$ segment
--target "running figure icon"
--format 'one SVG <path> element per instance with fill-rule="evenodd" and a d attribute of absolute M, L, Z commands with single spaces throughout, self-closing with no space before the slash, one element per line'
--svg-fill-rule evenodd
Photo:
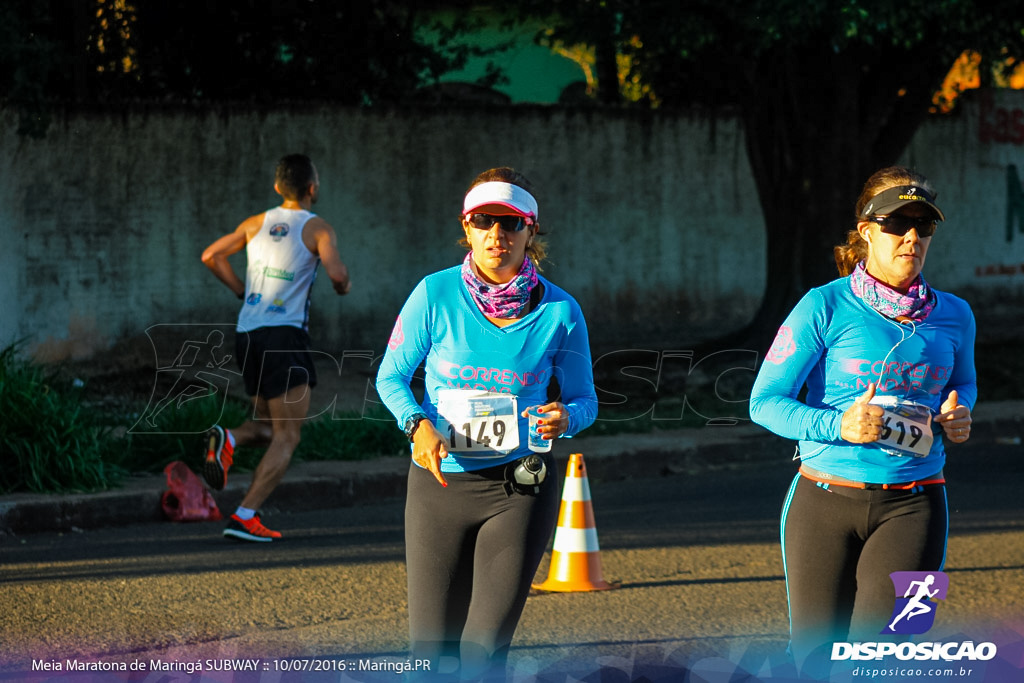
<path fill-rule="evenodd" d="M 890 621 L 881 634 L 901 634 L 905 635 L 926 633 L 933 626 L 938 605 L 934 600 L 945 600 L 949 584 L 948 575 L 939 571 L 932 572 L 895 572 L 890 575 L 894 585 L 896 599 Z"/>
<path fill-rule="evenodd" d="M 931 592 L 928 588 L 934 584 L 935 578 L 933 574 L 928 574 L 923 581 L 912 581 L 903 597 L 907 599 L 916 587 L 916 593 L 906 604 L 901 612 L 889 625 L 889 630 L 894 631 L 897 623 L 904 618 L 909 621 L 913 617 L 932 612 L 934 608 L 926 601 L 940 592 L 938 588 Z"/>

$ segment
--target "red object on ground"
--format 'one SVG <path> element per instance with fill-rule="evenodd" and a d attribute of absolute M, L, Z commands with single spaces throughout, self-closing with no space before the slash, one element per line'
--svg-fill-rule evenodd
<path fill-rule="evenodd" d="M 168 490 L 163 493 L 161 499 L 161 506 L 168 519 L 172 521 L 215 521 L 223 518 L 211 493 L 183 461 L 174 461 L 167 466 L 164 471 L 167 477 Z"/>

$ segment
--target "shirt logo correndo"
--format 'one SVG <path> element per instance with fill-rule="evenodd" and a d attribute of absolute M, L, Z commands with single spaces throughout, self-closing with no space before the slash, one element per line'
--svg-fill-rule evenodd
<path fill-rule="evenodd" d="M 777 365 L 781 364 L 795 352 L 796 348 L 791 327 L 781 325 L 771 347 L 766 355 L 765 360 Z"/>

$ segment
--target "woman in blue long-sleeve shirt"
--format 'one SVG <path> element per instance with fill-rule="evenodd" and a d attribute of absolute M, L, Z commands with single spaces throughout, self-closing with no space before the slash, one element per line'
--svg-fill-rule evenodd
<path fill-rule="evenodd" d="M 478 176 L 463 199 L 462 228 L 469 251 L 462 264 L 428 276 L 417 285 L 401 310 L 377 377 L 378 394 L 412 441 L 406 512 L 406 543 L 412 657 L 430 661 L 433 672 L 457 661 L 464 679 L 502 678 L 508 649 L 538 566 L 554 527 L 559 498 L 550 452 L 532 453 L 529 443 L 527 411 L 540 409 L 543 440 L 574 435 L 594 422 L 597 410 L 587 329 L 581 309 L 571 296 L 536 272 L 545 250 L 538 236 L 537 203 L 528 180 L 513 169 L 497 167 Z M 516 479 L 516 471 L 530 455 L 543 461 L 546 478 L 538 485 Z M 425 369 L 425 396 L 418 402 L 410 382 L 421 362 Z M 558 400 L 548 400 L 552 379 L 561 391 Z"/>
<path fill-rule="evenodd" d="M 865 185 L 856 206 L 856 227 L 835 251 L 841 278 L 807 293 L 783 323 L 754 383 L 750 405 L 751 419 L 783 437 L 798 440 L 799 470 L 783 507 L 782 544 L 790 611 L 791 651 L 799 667 L 822 660 L 808 657 L 817 649 L 826 661 L 830 643 L 856 637 L 878 641 L 894 606 L 894 590 L 888 574 L 897 571 L 939 571 L 944 565 L 949 517 L 942 469 L 946 458 L 943 439 L 959 444 L 970 438 L 971 410 L 977 397 L 974 357 L 975 321 L 969 305 L 960 298 L 931 288 L 920 274 L 938 221 L 945 220 L 928 180 L 904 167 L 890 167 L 874 173 Z"/>

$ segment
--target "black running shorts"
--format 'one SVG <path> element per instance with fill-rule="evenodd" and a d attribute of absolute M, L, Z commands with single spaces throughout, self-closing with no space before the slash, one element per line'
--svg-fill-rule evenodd
<path fill-rule="evenodd" d="M 246 391 L 249 396 L 259 396 L 265 399 L 271 399 L 282 395 L 292 388 L 307 385 L 311 388 L 315 387 L 317 382 L 316 372 L 309 349 L 310 341 L 308 333 L 300 328 L 288 326 L 258 328 L 249 332 L 237 332 L 236 337 L 236 354 L 241 370 Z"/>

